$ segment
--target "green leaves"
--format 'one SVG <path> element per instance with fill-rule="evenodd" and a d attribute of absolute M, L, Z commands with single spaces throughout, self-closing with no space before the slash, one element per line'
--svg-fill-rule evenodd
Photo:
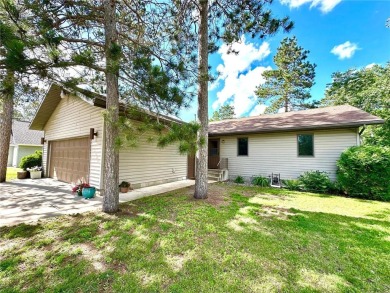
<path fill-rule="evenodd" d="M 342 187 L 350 196 L 368 199 L 372 199 L 390 201 L 390 147 L 367 146 L 351 147 L 343 153 L 337 163 L 338 170 L 337 173 L 337 179 Z"/>
<path fill-rule="evenodd" d="M 345 72 L 337 72 L 332 74 L 333 83 L 327 85 L 325 94 L 325 98 L 321 101 L 324 106 L 349 104 L 375 115 L 385 119 L 385 124 L 382 126 L 370 126 L 363 134 L 364 142 L 373 145 L 385 145 L 390 146 L 390 63 L 387 63 L 385 66 L 375 65 L 373 67 L 360 69 L 350 69 Z"/>

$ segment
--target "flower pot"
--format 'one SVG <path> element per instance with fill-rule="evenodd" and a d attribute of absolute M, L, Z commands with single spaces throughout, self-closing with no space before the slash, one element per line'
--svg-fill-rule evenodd
<path fill-rule="evenodd" d="M 94 187 L 84 187 L 82 190 L 82 196 L 86 199 L 92 198 L 94 197 L 96 192 L 96 188 Z"/>
<path fill-rule="evenodd" d="M 129 191 L 129 187 L 120 187 L 120 192 L 123 193 L 127 193 Z"/>
<path fill-rule="evenodd" d="M 33 179 L 40 179 L 42 175 L 42 171 L 30 171 L 30 178 Z"/>
<path fill-rule="evenodd" d="M 17 172 L 17 179 L 26 179 L 27 177 L 27 171 L 21 171 Z"/>

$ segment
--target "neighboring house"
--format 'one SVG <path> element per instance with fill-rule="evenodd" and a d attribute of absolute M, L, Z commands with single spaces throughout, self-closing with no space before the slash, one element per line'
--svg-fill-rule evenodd
<path fill-rule="evenodd" d="M 9 150 L 8 159 L 8 166 L 19 167 L 20 162 L 21 158 L 27 155 L 33 154 L 36 150 L 42 150 L 41 138 L 43 137 L 43 131 L 29 130 L 29 122 L 13 120 L 12 125 L 12 131 Z"/>
<path fill-rule="evenodd" d="M 98 188 L 102 188 L 104 149 L 104 128 L 103 113 L 105 106 L 105 100 L 100 98 L 86 99 L 69 95 L 57 85 L 52 85 L 47 93 L 30 125 L 30 129 L 44 131 L 45 142 L 43 148 L 43 164 L 45 176 L 71 183 L 83 178 Z M 138 147 L 134 148 L 120 149 L 119 155 L 120 159 L 120 181 L 124 180 L 130 182 L 133 188 L 137 188 L 162 183 L 186 179 L 187 169 L 187 157 L 179 154 L 177 145 L 172 145 L 162 149 L 156 146 L 156 142 L 152 143 L 148 140 L 149 135 L 140 138 Z M 160 117 L 160 120 L 170 123 L 182 123 L 181 121 L 166 117 Z M 93 139 L 89 138 L 91 129 L 97 136 L 92 135 Z"/>
<path fill-rule="evenodd" d="M 299 111 L 237 119 L 232 119 L 209 123 L 209 169 L 228 169 L 229 178 L 233 179 L 240 175 L 247 180 L 256 175 L 267 176 L 273 173 L 280 174 L 282 180 L 296 178 L 305 171 L 316 170 L 325 171 L 329 173 L 331 179 L 335 179 L 336 173 L 336 162 L 339 158 L 341 153 L 349 147 L 359 145 L 360 141 L 359 127 L 374 124 L 383 124 L 383 120 L 359 109 L 348 105 L 344 105 Z"/>

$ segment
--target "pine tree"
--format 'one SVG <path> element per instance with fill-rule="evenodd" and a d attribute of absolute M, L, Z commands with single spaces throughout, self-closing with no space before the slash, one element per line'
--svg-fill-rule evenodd
<path fill-rule="evenodd" d="M 221 41 L 229 45 L 240 40 L 244 34 L 249 34 L 252 38 L 257 37 L 264 38 L 265 36 L 274 34 L 281 28 L 288 32 L 294 25 L 287 17 L 281 19 L 274 18 L 268 6 L 272 1 L 262 1 L 256 0 L 242 1 L 220 0 L 213 1 L 203 0 L 195 1 L 173 1 L 177 4 L 173 9 L 177 20 L 178 28 L 177 38 L 183 43 L 187 45 L 188 50 L 193 49 L 193 44 L 197 44 L 198 62 L 197 74 L 198 96 L 198 120 L 200 127 L 198 132 L 196 162 L 195 189 L 194 198 L 201 199 L 207 198 L 208 185 L 207 184 L 208 162 L 208 83 L 210 79 L 208 61 L 208 54 L 218 51 L 218 45 Z M 235 53 L 233 49 L 229 52 Z"/>
<path fill-rule="evenodd" d="M 216 112 L 215 110 L 210 121 L 217 121 L 234 118 L 235 114 L 234 110 L 234 106 L 228 105 L 222 105 Z"/>
<path fill-rule="evenodd" d="M 296 37 L 283 39 L 274 58 L 274 62 L 278 69 L 266 71 L 262 74 L 265 79 L 265 83 L 257 87 L 256 94 L 261 103 L 271 102 L 266 112 L 270 113 L 276 113 L 281 107 L 286 112 L 297 109 L 310 108 L 316 105 L 307 102 L 311 96 L 309 91 L 314 83 L 316 65 L 311 63 L 307 60 L 309 52 L 298 45 Z"/>
<path fill-rule="evenodd" d="M 186 105 L 189 95 L 185 90 L 185 82 L 179 82 L 187 79 L 189 72 L 183 65 L 192 61 L 182 59 L 187 56 L 180 47 L 178 42 L 170 41 L 174 25 L 165 18 L 169 15 L 168 5 L 164 2 L 122 1 L 111 0 L 99 1 L 67 1 L 55 0 L 51 1 L 27 0 L 23 3 L 29 11 L 30 20 L 36 36 L 42 36 L 44 43 L 37 58 L 45 70 L 46 78 L 63 86 L 74 94 L 81 94 L 87 97 L 100 97 L 106 99 L 105 127 L 106 131 L 105 174 L 103 190 L 104 195 L 103 210 L 107 212 L 115 212 L 118 208 L 118 174 L 119 170 L 118 149 L 118 129 L 122 120 L 118 117 L 119 99 L 128 105 L 127 118 L 132 119 L 131 114 L 137 110 L 141 112 L 146 108 L 155 112 L 175 114 L 181 106 Z"/>

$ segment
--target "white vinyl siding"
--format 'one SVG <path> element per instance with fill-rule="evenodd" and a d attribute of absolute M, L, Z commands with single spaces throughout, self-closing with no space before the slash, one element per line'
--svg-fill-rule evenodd
<path fill-rule="evenodd" d="M 164 148 L 160 148 L 156 146 L 156 142 L 148 142 L 146 138 L 141 138 L 137 147 L 124 149 L 120 150 L 120 181 L 126 181 L 130 182 L 133 188 L 138 188 L 156 184 L 186 179 L 187 174 L 187 156 L 179 154 L 177 145 L 171 145 Z"/>
<path fill-rule="evenodd" d="M 102 188 L 103 152 L 103 129 L 104 125 L 102 113 L 102 109 L 91 105 L 77 97 L 67 96 L 58 105 L 44 128 L 46 141 L 44 146 L 43 163 L 46 172 L 47 169 L 48 151 L 48 141 L 55 140 L 68 139 L 89 136 L 89 128 L 93 128 L 98 132 L 98 136 L 91 140 L 90 183 L 95 186 Z M 150 143 L 145 139 L 139 142 L 137 148 L 133 148 L 120 150 L 120 181 L 124 180 L 130 182 L 135 188 L 167 182 L 185 179 L 187 172 L 187 157 L 179 154 L 177 145 L 172 145 L 162 149 L 156 146 L 156 142 Z"/>
<path fill-rule="evenodd" d="M 49 119 L 44 128 L 46 141 L 44 145 L 43 156 L 43 163 L 46 177 L 47 176 L 48 144 L 49 141 L 54 140 L 68 139 L 89 136 L 90 128 L 93 128 L 99 133 L 91 142 L 90 176 L 89 181 L 91 185 L 101 188 L 101 173 L 102 155 L 103 133 L 103 124 L 102 109 L 91 105 L 77 97 L 71 96 L 65 96 L 60 102 Z"/>
<path fill-rule="evenodd" d="M 329 173 L 331 179 L 335 180 L 336 170 L 336 162 L 339 158 L 341 153 L 349 147 L 357 145 L 357 129 L 341 129 L 339 130 L 322 130 L 306 132 L 290 132 L 248 135 L 248 156 L 237 156 L 237 136 L 221 136 L 221 158 L 228 158 L 228 166 L 230 178 L 234 178 L 239 175 L 243 176 L 247 179 L 254 175 L 268 176 L 272 173 L 280 173 L 282 179 L 289 179 L 296 178 L 305 171 L 316 170 L 325 171 Z M 299 157 L 297 150 L 297 134 L 304 134 L 306 133 L 314 135 L 314 157 Z"/>
<path fill-rule="evenodd" d="M 14 146 L 10 146 L 9 149 L 7 164 L 7 166 L 11 166 L 13 165 L 13 161 L 14 151 L 15 147 Z"/>

